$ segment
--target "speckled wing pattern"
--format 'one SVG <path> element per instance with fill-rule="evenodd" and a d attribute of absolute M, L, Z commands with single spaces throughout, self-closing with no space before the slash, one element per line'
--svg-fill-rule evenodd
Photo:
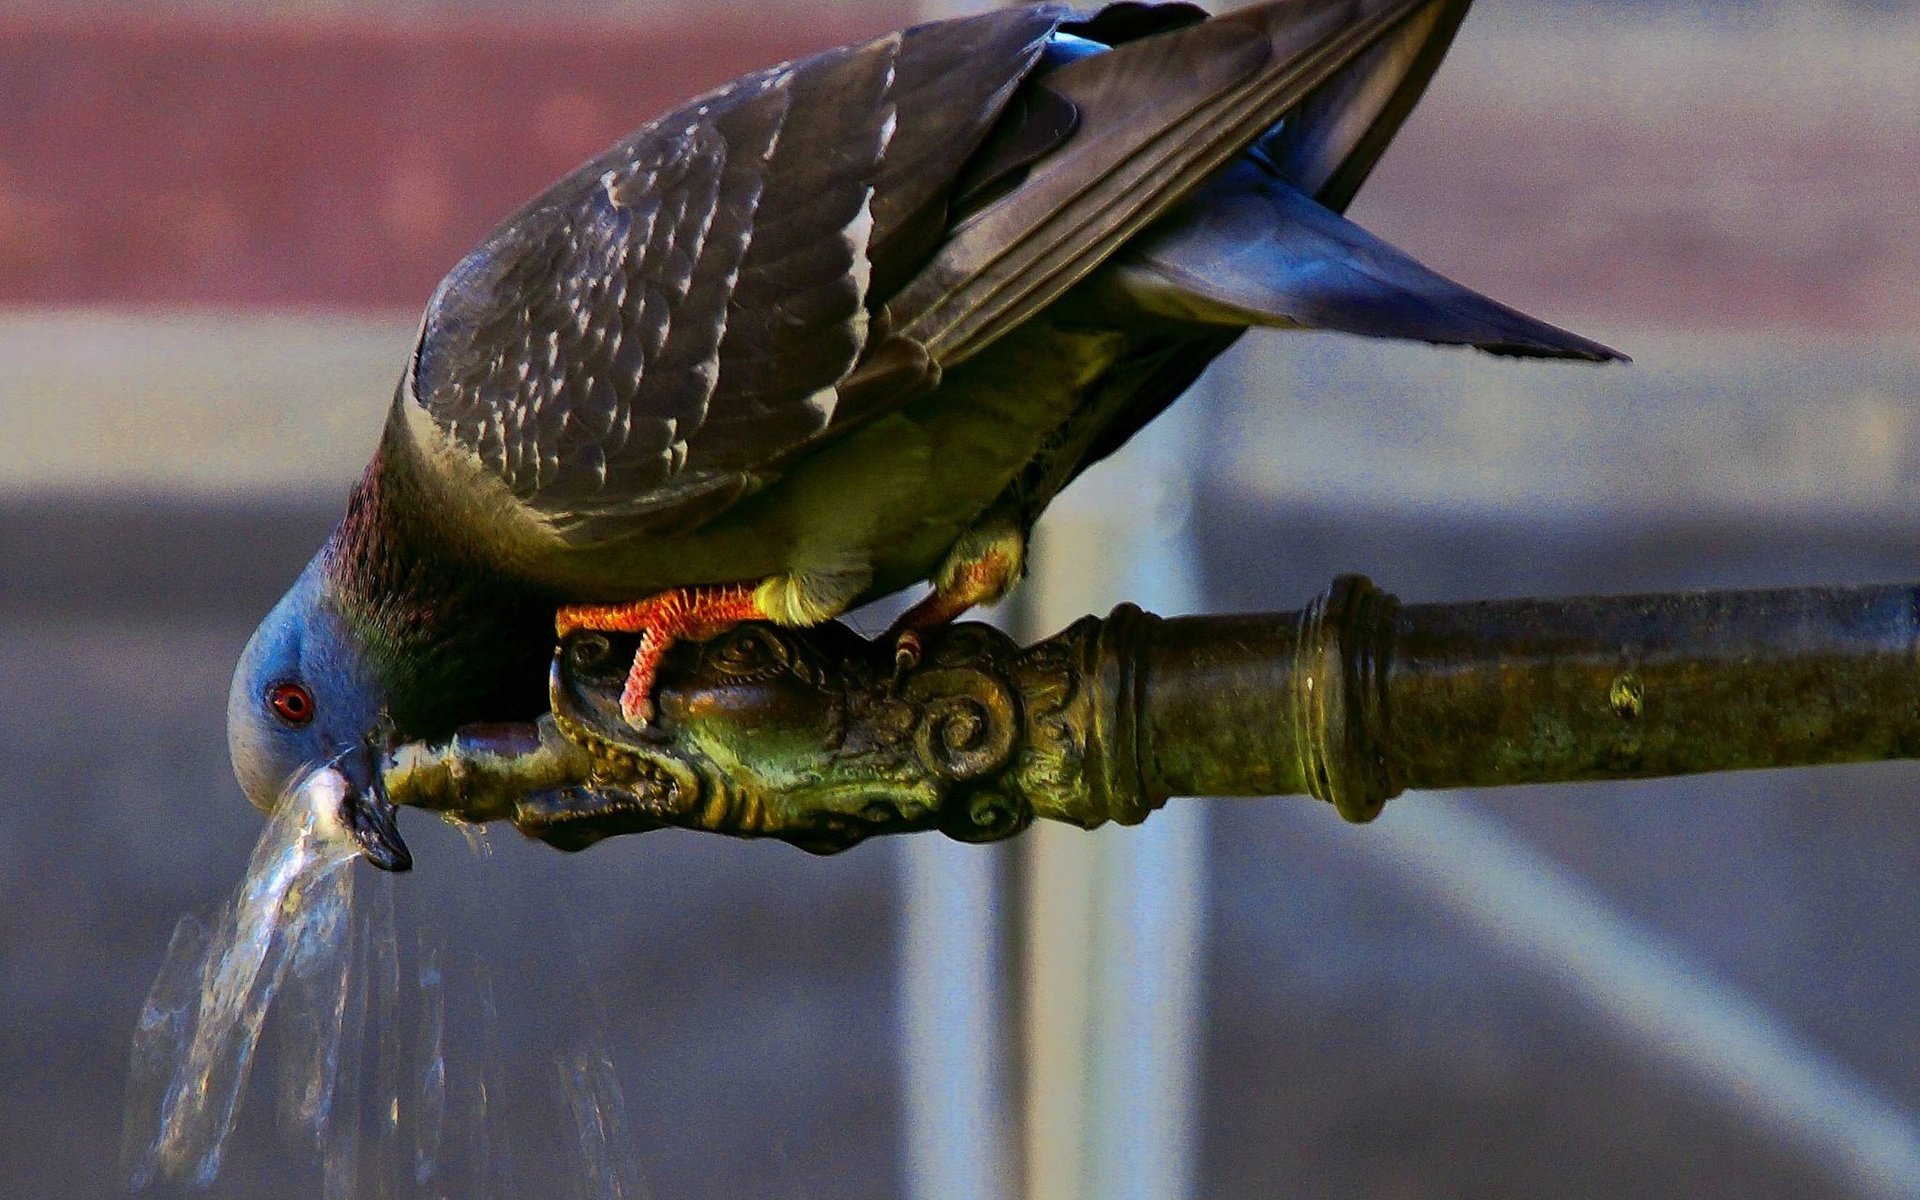
<path fill-rule="evenodd" d="M 569 540 L 583 542 L 699 523 L 753 489 L 780 459 L 836 427 L 841 387 L 869 350 L 876 308 L 934 251 L 947 226 L 947 193 L 1067 11 L 1031 7 L 928 25 L 751 74 L 652 122 L 566 178 L 507 221 L 444 280 L 428 307 L 405 390 L 452 443 L 470 452 L 525 505 Z"/>

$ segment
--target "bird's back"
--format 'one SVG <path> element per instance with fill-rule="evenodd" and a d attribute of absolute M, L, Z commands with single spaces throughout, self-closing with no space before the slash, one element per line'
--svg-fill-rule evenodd
<path fill-rule="evenodd" d="M 1152 419 L 1247 325 L 1288 323 L 1297 287 L 1260 292 L 1271 313 L 1189 298 L 1180 256 L 1219 250 L 1180 232 L 1209 227 L 1208 183 L 1233 163 L 1336 220 L 1433 74 L 1468 6 L 1465 0 L 1276 0 L 1218 18 L 1187 5 L 1117 4 L 1086 19 L 1049 5 L 932 24 L 747 76 L 648 125 L 517 213 L 450 276 L 433 301 L 399 403 L 416 452 L 455 509 L 499 541 L 501 562 L 565 594 L 607 600 L 671 587 L 806 571 L 871 574 L 864 596 L 922 578 L 968 522 L 998 504 L 1031 519 L 1074 474 Z M 1275 202 L 1269 237 L 1284 247 L 1296 226 L 1335 245 L 1340 239 Z M 1397 296 L 1357 300 L 1388 334 L 1408 310 Z M 1479 324 L 1456 321 L 1430 340 L 1476 341 Z M 1535 353 L 1573 353 L 1546 327 Z M 1421 315 L 1403 336 L 1427 336 L 1442 325 Z"/>

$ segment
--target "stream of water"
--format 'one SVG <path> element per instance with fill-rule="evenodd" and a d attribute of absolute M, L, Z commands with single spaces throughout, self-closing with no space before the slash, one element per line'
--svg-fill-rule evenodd
<path fill-rule="evenodd" d="M 397 931 L 394 879 L 351 866 L 358 850 L 337 819 L 345 783 L 337 773 L 323 768 L 288 793 L 266 824 L 239 887 L 211 920 L 181 918 L 134 1034 L 122 1161 L 133 1188 L 164 1182 L 206 1187 L 216 1180 L 264 1036 L 277 1069 L 275 1110 L 284 1135 L 311 1154 L 327 1199 L 461 1196 L 484 1200 L 519 1195 L 509 1134 L 508 1080 L 524 1091 L 528 1082 L 503 1062 L 500 1013 L 490 967 L 477 953 L 450 958 L 446 945 L 423 926 L 404 942 Z M 632 1200 L 645 1192 L 605 1031 L 605 1008 L 596 998 L 575 1010 L 542 1095 L 513 1097 L 519 1117 L 560 1140 L 559 1150 L 582 1200 Z M 486 857 L 485 837 L 470 835 L 476 857 Z"/>
<path fill-rule="evenodd" d="M 337 818 L 346 787 L 338 772 L 325 768 L 311 774 L 280 801 L 256 845 L 240 887 L 209 928 L 189 915 L 179 923 L 135 1031 L 124 1153 L 134 1187 L 162 1177 L 206 1186 L 215 1176 L 249 1076 L 267 1009 L 289 975 L 303 991 L 333 990 L 330 999 L 300 1013 L 314 1035 L 309 1044 L 311 1075 L 289 1107 L 316 1128 L 330 1121 L 339 1055 L 339 1019 L 349 972 L 342 970 L 354 875 L 344 869 L 357 849 Z"/>

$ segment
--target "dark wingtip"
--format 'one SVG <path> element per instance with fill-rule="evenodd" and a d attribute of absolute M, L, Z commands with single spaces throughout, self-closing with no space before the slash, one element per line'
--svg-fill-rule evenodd
<path fill-rule="evenodd" d="M 1567 341 L 1553 344 L 1531 342 L 1475 343 L 1475 348 L 1492 355 L 1502 357 L 1539 359 L 1544 358 L 1595 363 L 1633 363 L 1631 357 L 1606 345 L 1570 335 Z"/>
<path fill-rule="evenodd" d="M 1598 363 L 1616 362 L 1631 363 L 1631 358 L 1624 353 L 1604 344 L 1576 335 L 1569 335 L 1578 343 L 1567 356 L 1577 360 Z"/>

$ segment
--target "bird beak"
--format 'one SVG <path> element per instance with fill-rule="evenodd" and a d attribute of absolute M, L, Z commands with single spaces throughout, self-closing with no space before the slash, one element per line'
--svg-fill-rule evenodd
<path fill-rule="evenodd" d="M 399 833 L 396 820 L 397 809 L 388 796 L 379 755 L 369 739 L 339 760 L 338 767 L 347 784 L 340 811 L 341 822 L 351 833 L 366 859 L 376 867 L 391 872 L 403 872 L 412 869 L 411 855 Z"/>

